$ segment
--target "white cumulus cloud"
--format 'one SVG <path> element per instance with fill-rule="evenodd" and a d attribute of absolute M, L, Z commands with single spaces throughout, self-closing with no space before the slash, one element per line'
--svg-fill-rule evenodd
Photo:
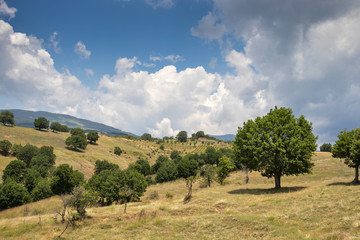
<path fill-rule="evenodd" d="M 7 4 L 4 0 L 0 0 L 0 16 L 5 16 L 9 18 L 10 19 L 14 18 L 15 16 L 16 11 L 17 13 L 17 9 L 12 7 L 9 8 Z"/>
<path fill-rule="evenodd" d="M 79 57 L 85 59 L 89 59 L 91 54 L 91 51 L 87 50 L 85 44 L 80 41 L 78 41 L 75 46 L 74 49 L 75 53 L 79 55 Z"/>

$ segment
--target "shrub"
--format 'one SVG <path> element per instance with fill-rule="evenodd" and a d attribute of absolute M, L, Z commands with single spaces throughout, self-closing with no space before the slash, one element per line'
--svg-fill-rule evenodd
<path fill-rule="evenodd" d="M 155 179 L 157 183 L 159 183 L 171 181 L 176 179 L 178 174 L 177 173 L 177 167 L 175 163 L 171 160 L 167 160 L 169 161 L 164 162 L 158 170 Z"/>
<path fill-rule="evenodd" d="M 153 191 L 149 194 L 148 199 L 153 200 L 159 199 L 159 195 L 157 191 Z"/>
<path fill-rule="evenodd" d="M 122 149 L 121 151 L 120 147 L 116 146 L 114 149 L 114 154 L 118 155 L 119 157 L 122 153 Z"/>
<path fill-rule="evenodd" d="M 14 181 L 9 181 L 5 183 L 4 184 L 0 190 L 0 210 L 11 208 L 13 207 L 22 205 L 30 202 L 31 199 L 29 194 L 26 188 L 20 183 L 18 183 Z"/>
<path fill-rule="evenodd" d="M 52 196 L 53 194 L 52 189 L 51 191 L 51 186 L 49 181 L 45 179 L 41 179 L 37 184 L 33 190 L 32 190 L 31 194 L 33 201 L 38 201 Z"/>
<path fill-rule="evenodd" d="M 173 194 L 172 194 L 168 192 L 167 192 L 165 196 L 167 197 L 165 198 L 172 199 L 173 198 Z"/>
<path fill-rule="evenodd" d="M 5 156 L 9 155 L 10 153 L 10 149 L 11 151 L 12 146 L 11 142 L 7 140 L 3 140 L 1 141 L 0 142 L 0 153 Z"/>

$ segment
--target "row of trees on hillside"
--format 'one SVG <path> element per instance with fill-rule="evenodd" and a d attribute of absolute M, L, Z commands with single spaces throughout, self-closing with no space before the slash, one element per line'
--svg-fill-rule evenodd
<path fill-rule="evenodd" d="M 193 140 L 198 140 L 196 139 L 202 138 L 214 140 L 219 140 L 217 139 L 208 135 L 203 132 L 205 131 L 199 131 L 197 132 L 192 134 L 190 139 Z M 180 142 L 187 142 L 189 138 L 188 135 L 189 134 L 185 131 L 181 131 L 176 135 L 175 139 L 176 139 Z M 145 133 L 139 138 L 142 140 L 148 141 L 152 141 L 156 139 L 157 138 L 153 138 L 150 133 Z M 173 136 L 169 137 L 165 136 L 164 138 L 163 136 L 163 140 L 167 140 L 174 139 L 174 137 Z"/>

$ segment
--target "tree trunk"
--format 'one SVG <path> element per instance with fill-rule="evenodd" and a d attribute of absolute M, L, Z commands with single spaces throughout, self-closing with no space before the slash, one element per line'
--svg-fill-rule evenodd
<path fill-rule="evenodd" d="M 127 202 L 127 198 L 125 198 L 125 205 L 124 210 L 124 214 L 126 214 Z"/>
<path fill-rule="evenodd" d="M 245 168 L 246 178 L 245 179 L 245 183 L 248 184 L 249 182 L 249 178 L 248 173 L 249 169 L 247 168 Z"/>
<path fill-rule="evenodd" d="M 275 189 L 280 189 L 281 187 L 281 183 L 280 178 L 281 180 L 281 175 L 275 174 L 274 179 L 275 177 Z"/>
<path fill-rule="evenodd" d="M 355 177 L 353 181 L 353 183 L 357 183 L 355 184 L 359 183 L 359 166 L 356 166 L 355 169 Z"/>

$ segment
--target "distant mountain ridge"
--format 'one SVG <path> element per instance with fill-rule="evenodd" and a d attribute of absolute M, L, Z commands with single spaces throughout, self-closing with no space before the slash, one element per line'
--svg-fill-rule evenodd
<path fill-rule="evenodd" d="M 16 126 L 26 127 L 30 128 L 34 128 L 34 119 L 40 117 L 44 117 L 51 122 L 55 121 L 68 126 L 70 128 L 80 127 L 86 131 L 97 131 L 103 134 L 108 135 L 130 135 L 134 137 L 139 137 L 132 133 L 120 130 L 110 126 L 103 124 L 94 122 L 89 120 L 77 118 L 69 115 L 64 114 L 52 113 L 44 111 L 32 111 L 16 109 L 6 109 L 14 113 L 15 117 L 15 122 Z"/>
<path fill-rule="evenodd" d="M 223 141 L 234 141 L 235 139 L 235 135 L 233 134 L 227 134 L 223 135 L 208 135 L 210 136 Z"/>

